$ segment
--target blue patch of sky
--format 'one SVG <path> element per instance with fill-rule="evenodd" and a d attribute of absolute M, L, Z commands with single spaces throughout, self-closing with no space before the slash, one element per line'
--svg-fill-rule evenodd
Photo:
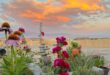
<path fill-rule="evenodd" d="M 9 2 L 13 0 L 0 0 L 0 3 L 8 3 Z"/>
<path fill-rule="evenodd" d="M 0 32 L 0 38 L 5 38 L 5 36 L 3 32 Z"/>
<path fill-rule="evenodd" d="M 0 22 L 3 22 L 4 21 L 1 17 L 0 20 Z"/>
<path fill-rule="evenodd" d="M 17 22 L 16 21 L 13 17 L 8 16 L 8 20 L 13 22 Z"/>

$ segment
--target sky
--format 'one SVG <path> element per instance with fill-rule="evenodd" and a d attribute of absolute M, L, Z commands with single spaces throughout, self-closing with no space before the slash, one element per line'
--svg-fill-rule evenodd
<path fill-rule="evenodd" d="M 58 36 L 65 36 L 69 38 L 84 37 L 100 38 L 109 37 L 110 39 L 110 0 L 0 0 L 0 24 L 1 26 L 3 22 L 9 22 L 12 28 L 12 29 L 17 30 L 17 28 L 22 27 L 26 29 L 26 33 L 25 35 L 30 38 L 38 38 L 39 36 L 39 25 L 41 22 L 43 26 L 42 28 L 45 33 L 45 38 L 54 38 Z M 4 37 L 3 33 L 0 33 L 0 37 Z"/>

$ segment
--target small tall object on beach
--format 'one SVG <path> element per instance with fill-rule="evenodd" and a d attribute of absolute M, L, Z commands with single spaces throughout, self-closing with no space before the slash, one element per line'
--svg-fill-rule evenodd
<path fill-rule="evenodd" d="M 44 32 L 42 30 L 42 23 L 40 23 L 40 47 L 39 45 L 40 51 L 41 53 L 45 53 L 46 50 L 50 50 L 49 49 L 47 45 L 43 43 L 44 41 L 43 42 L 44 38 L 43 40 L 44 34 Z"/>

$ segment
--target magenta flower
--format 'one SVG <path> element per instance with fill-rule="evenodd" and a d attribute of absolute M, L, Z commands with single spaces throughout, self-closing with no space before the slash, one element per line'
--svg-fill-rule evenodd
<path fill-rule="evenodd" d="M 61 41 L 59 37 L 56 38 L 57 43 L 60 43 Z"/>
<path fill-rule="evenodd" d="M 61 38 L 62 41 L 65 41 L 66 39 L 63 35 Z"/>
<path fill-rule="evenodd" d="M 58 45 L 68 45 L 68 44 L 65 37 L 63 36 L 61 37 L 57 37 L 56 40 Z"/>
<path fill-rule="evenodd" d="M 67 62 L 62 59 L 59 58 L 55 60 L 54 63 L 54 68 L 58 67 L 56 66 L 63 68 L 69 69 L 70 67 L 70 66 Z"/>
<path fill-rule="evenodd" d="M 53 53 L 57 53 L 58 57 L 58 58 L 54 60 L 54 62 L 53 66 L 55 69 L 55 74 L 62 75 L 69 75 L 68 72 L 69 68 L 70 70 L 70 65 L 69 64 L 65 59 L 65 58 L 69 58 L 69 53 L 68 55 L 67 51 L 62 51 L 63 46 L 67 45 L 68 44 L 65 37 L 61 36 L 63 37 L 58 37 L 56 38 L 57 46 L 53 48 Z M 56 70 L 57 70 L 57 71 L 56 72 Z"/>
<path fill-rule="evenodd" d="M 19 30 L 20 31 L 23 33 L 25 33 L 25 29 L 20 27 Z"/>
<path fill-rule="evenodd" d="M 57 46 L 52 49 L 54 54 L 55 53 L 56 53 L 62 49 L 60 46 Z"/>
<path fill-rule="evenodd" d="M 69 55 L 67 51 L 62 51 L 62 56 L 65 58 L 69 58 Z"/>
<path fill-rule="evenodd" d="M 54 68 L 58 67 L 57 66 L 61 67 L 65 67 L 63 65 L 64 62 L 65 61 L 59 58 L 55 60 L 54 61 Z"/>
<path fill-rule="evenodd" d="M 69 73 L 67 72 L 64 72 L 60 73 L 60 75 L 69 75 Z"/>

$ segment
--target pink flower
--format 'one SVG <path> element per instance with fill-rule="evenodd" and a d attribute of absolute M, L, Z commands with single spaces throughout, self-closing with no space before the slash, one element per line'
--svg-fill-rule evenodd
<path fill-rule="evenodd" d="M 25 49 L 26 49 L 30 48 L 27 46 L 22 47 Z"/>
<path fill-rule="evenodd" d="M 69 75 L 68 72 L 63 72 L 61 73 L 59 74 L 61 75 Z"/>
<path fill-rule="evenodd" d="M 61 67 L 65 67 L 63 65 L 64 62 L 65 61 L 59 58 L 55 60 L 54 63 L 54 68 L 58 67 L 57 66 Z"/>
<path fill-rule="evenodd" d="M 63 35 L 61 38 L 62 41 L 65 41 L 66 39 Z"/>
<path fill-rule="evenodd" d="M 19 28 L 19 32 L 20 31 L 23 33 L 25 33 L 25 29 L 23 28 Z"/>
<path fill-rule="evenodd" d="M 56 53 L 61 50 L 61 47 L 59 46 L 57 46 L 52 49 L 54 54 L 55 53 Z"/>
<path fill-rule="evenodd" d="M 70 67 L 70 66 L 67 62 L 62 59 L 59 58 L 55 60 L 54 63 L 54 68 L 56 68 L 58 66 L 62 68 L 64 68 L 69 69 Z"/>
<path fill-rule="evenodd" d="M 57 44 L 65 45 L 69 44 L 66 42 L 66 39 L 63 35 L 62 37 L 58 37 L 56 38 Z"/>
<path fill-rule="evenodd" d="M 60 43 L 61 41 L 61 40 L 58 36 L 56 39 L 57 43 Z"/>
<path fill-rule="evenodd" d="M 11 46 L 15 46 L 19 45 L 19 43 L 20 39 L 18 35 L 14 34 L 10 34 L 8 38 L 5 42 L 6 45 Z"/>
<path fill-rule="evenodd" d="M 62 37 L 57 37 L 56 39 L 58 44 L 59 43 L 63 43 L 66 39 L 63 35 Z"/>
<path fill-rule="evenodd" d="M 21 39 L 20 43 L 21 41 L 21 44 L 25 44 L 26 42 L 27 41 L 23 38 L 19 38 Z"/>
<path fill-rule="evenodd" d="M 69 53 L 68 55 L 67 51 L 63 51 L 62 54 L 63 57 L 65 58 L 69 58 Z"/>
<path fill-rule="evenodd" d="M 18 46 L 19 45 L 19 41 L 17 40 L 6 40 L 5 43 L 6 45 L 11 46 Z"/>

